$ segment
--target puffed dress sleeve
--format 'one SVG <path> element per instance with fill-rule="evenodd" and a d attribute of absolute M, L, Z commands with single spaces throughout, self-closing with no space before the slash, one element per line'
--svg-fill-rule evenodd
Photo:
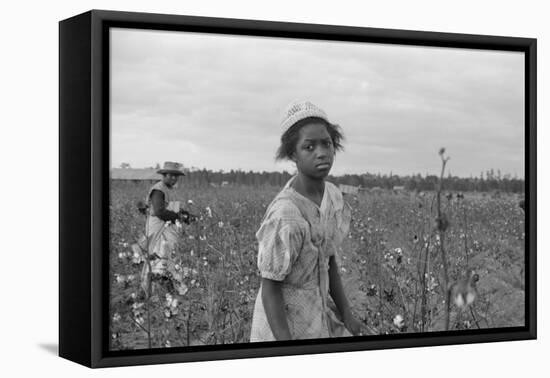
<path fill-rule="evenodd" d="M 261 277 L 282 282 L 291 271 L 292 267 L 298 256 L 303 244 L 303 239 L 305 234 L 304 227 L 299 220 L 295 218 L 298 214 L 286 211 L 274 211 L 265 218 L 256 234 L 258 242 L 258 267 Z"/>

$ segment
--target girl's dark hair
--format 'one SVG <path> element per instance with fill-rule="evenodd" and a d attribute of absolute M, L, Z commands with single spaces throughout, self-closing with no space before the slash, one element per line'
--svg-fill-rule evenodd
<path fill-rule="evenodd" d="M 339 151 L 343 150 L 342 142 L 344 138 L 341 127 L 335 124 L 332 124 L 321 118 L 315 117 L 308 117 L 297 122 L 286 131 L 285 131 L 281 137 L 281 143 L 276 154 L 276 160 L 283 160 L 287 159 L 290 160 L 296 149 L 299 138 L 299 133 L 302 127 L 311 123 L 320 123 L 325 125 L 332 141 L 335 151 Z"/>

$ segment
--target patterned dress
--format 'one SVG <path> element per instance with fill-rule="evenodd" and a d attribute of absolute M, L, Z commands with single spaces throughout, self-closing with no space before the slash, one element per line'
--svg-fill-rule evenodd
<path fill-rule="evenodd" d="M 329 295 L 329 258 L 334 255 L 338 259 L 341 242 L 348 232 L 351 213 L 339 190 L 334 184 L 326 182 L 322 202 L 320 206 L 295 191 L 291 186 L 294 176 L 271 203 L 256 234 L 259 245 L 258 258 L 258 267 L 262 277 L 282 282 L 282 292 L 287 321 L 292 339 L 321 338 L 351 336 L 336 313 L 336 308 Z M 268 323 L 262 300 L 261 286 L 255 302 L 250 341 L 274 341 L 275 339 Z"/>

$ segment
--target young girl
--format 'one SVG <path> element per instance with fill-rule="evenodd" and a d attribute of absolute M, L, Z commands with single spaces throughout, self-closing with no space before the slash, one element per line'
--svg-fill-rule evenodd
<path fill-rule="evenodd" d="M 296 164 L 297 172 L 269 205 L 256 236 L 259 243 L 258 266 L 262 279 L 253 314 L 251 334 L 251 341 L 268 341 L 292 339 L 320 338 L 361 335 L 365 328 L 352 314 L 342 286 L 337 260 L 341 242 L 348 232 L 350 217 L 350 212 L 338 188 L 325 180 L 333 164 L 335 151 L 343 149 L 341 143 L 343 136 L 338 126 L 330 123 L 325 112 L 310 102 L 295 102 L 286 110 L 282 123 L 283 133 L 276 159 L 289 159 Z"/>

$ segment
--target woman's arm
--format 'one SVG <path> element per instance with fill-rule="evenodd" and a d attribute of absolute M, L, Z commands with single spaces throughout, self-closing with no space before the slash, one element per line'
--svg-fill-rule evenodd
<path fill-rule="evenodd" d="M 335 304 L 343 319 L 345 327 L 354 335 L 359 335 L 365 332 L 365 328 L 359 321 L 355 319 L 353 315 L 344 291 L 340 276 L 338 270 L 338 266 L 334 255 L 329 258 L 329 288 L 330 294 L 335 303 Z"/>
<path fill-rule="evenodd" d="M 282 292 L 281 282 L 272 280 L 266 278 L 262 278 L 262 301 L 269 325 L 276 340 L 286 340 L 291 339 L 291 337 L 286 317 Z"/>
<path fill-rule="evenodd" d="M 153 210 L 153 214 L 157 217 L 166 222 L 169 221 L 174 221 L 179 218 L 178 214 L 165 208 L 164 195 L 161 191 L 157 190 L 153 190 L 151 194 L 151 203 Z"/>

